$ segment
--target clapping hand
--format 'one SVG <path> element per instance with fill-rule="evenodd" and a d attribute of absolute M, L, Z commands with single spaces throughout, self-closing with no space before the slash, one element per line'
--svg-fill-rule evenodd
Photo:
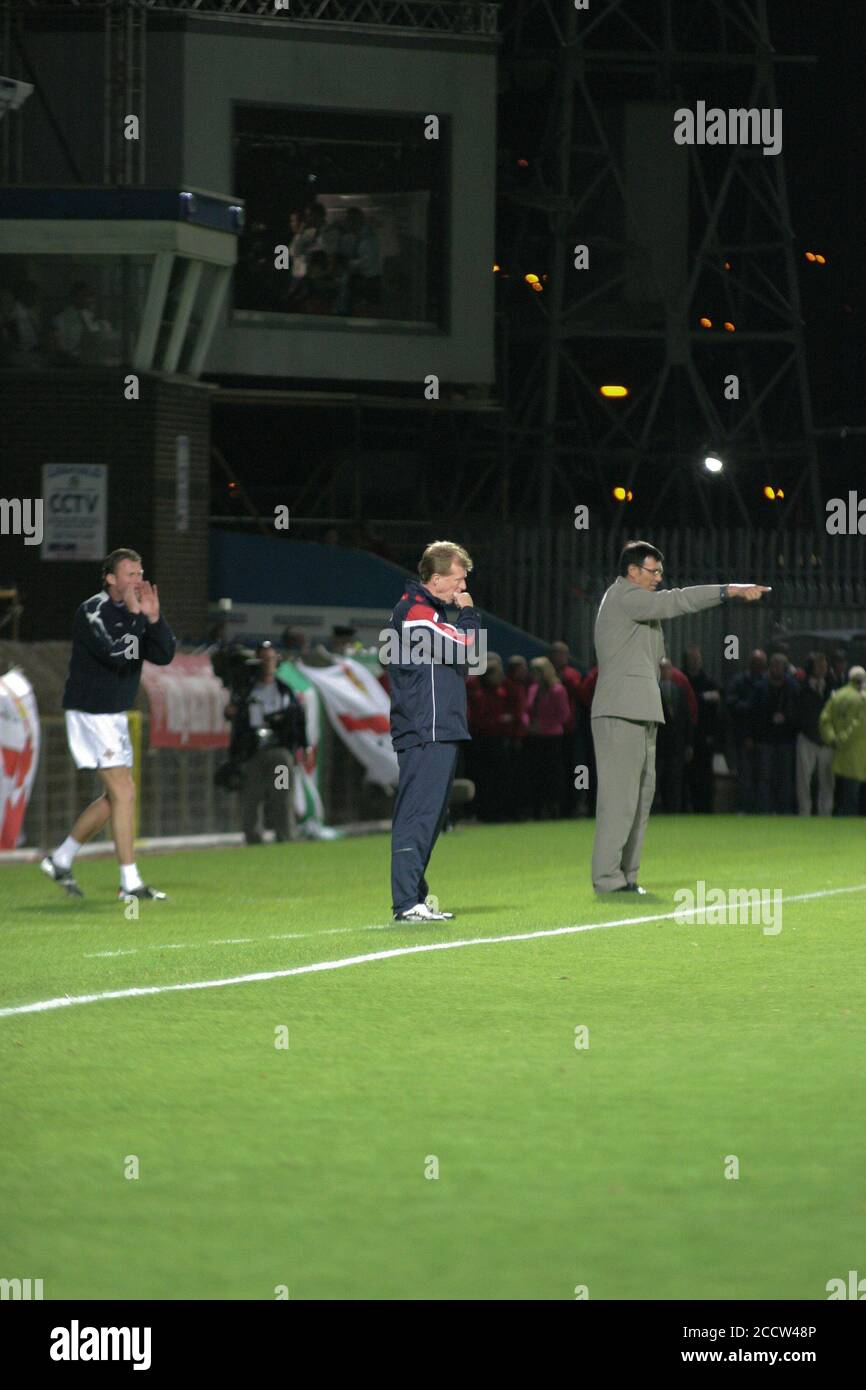
<path fill-rule="evenodd" d="M 149 622 L 154 623 L 160 618 L 160 607 L 157 587 L 144 580 L 141 586 L 139 599 L 141 612 L 145 614 Z"/>

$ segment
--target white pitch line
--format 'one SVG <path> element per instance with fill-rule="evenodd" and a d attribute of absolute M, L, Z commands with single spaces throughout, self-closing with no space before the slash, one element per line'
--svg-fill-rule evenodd
<path fill-rule="evenodd" d="M 253 938 L 223 939 L 189 943 L 169 944 L 153 944 L 138 947 L 84 954 L 82 959 L 110 958 L 139 953 L 147 950 L 202 949 L 208 946 L 227 944 L 259 944 L 266 940 L 293 940 L 335 934 L 349 934 L 374 930 L 379 931 L 398 927 L 398 923 L 392 922 L 387 924 L 378 924 L 347 928 L 326 929 L 316 932 L 284 933 Z"/>
<path fill-rule="evenodd" d="M 0 1018 L 54 1010 L 60 1008 L 117 999 L 133 998 L 259 982 L 340 969 L 370 962 L 431 952 L 549 938 L 626 925 L 636 925 L 677 919 L 685 925 L 680 909 L 673 912 L 562 927 L 500 936 L 421 944 L 334 960 L 323 961 L 290 968 L 211 980 L 129 988 L 76 996 L 67 996 L 0 1009 Z M 849 893 L 866 891 L 865 884 L 783 897 L 782 902 L 797 902 Z M 700 915 L 694 910 L 690 917 Z"/>

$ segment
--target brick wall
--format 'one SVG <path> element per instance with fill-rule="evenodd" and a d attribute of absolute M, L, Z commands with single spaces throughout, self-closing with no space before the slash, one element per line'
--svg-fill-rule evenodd
<path fill-rule="evenodd" d="M 0 371 L 0 419 L 4 423 L 0 452 L 0 497 L 40 498 L 43 463 L 105 464 L 109 467 L 107 550 L 127 545 L 142 554 L 146 576 L 157 582 L 164 612 L 176 635 L 198 642 L 206 629 L 210 448 L 210 399 L 213 389 L 205 384 L 141 373 L 139 401 L 124 399 L 122 372 L 114 369 L 70 370 L 52 373 Z M 15 584 L 23 593 L 24 611 L 20 635 L 24 641 L 68 638 L 74 609 L 100 586 L 99 564 L 89 562 L 42 561 L 40 546 L 25 546 L 21 537 L 0 536 L 0 588 Z M 176 528 L 176 438 L 181 434 L 189 438 L 189 493 L 188 530 Z"/>

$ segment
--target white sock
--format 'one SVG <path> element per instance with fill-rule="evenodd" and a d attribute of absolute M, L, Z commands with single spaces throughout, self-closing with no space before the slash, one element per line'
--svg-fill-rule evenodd
<path fill-rule="evenodd" d="M 140 876 L 137 866 L 134 861 L 131 865 L 120 865 L 121 883 L 121 889 L 128 891 L 143 886 L 143 881 Z"/>
<path fill-rule="evenodd" d="M 75 857 L 81 847 L 81 843 L 70 835 L 53 853 L 52 858 L 55 865 L 62 869 L 69 869 Z"/>

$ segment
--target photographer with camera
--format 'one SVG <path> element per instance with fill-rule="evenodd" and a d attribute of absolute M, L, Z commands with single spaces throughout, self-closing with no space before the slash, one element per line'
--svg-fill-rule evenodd
<path fill-rule="evenodd" d="M 230 766 L 239 768 L 243 834 L 247 844 L 262 844 L 258 822 L 260 805 L 264 802 L 265 827 L 274 830 L 277 842 L 290 839 L 294 828 L 291 775 L 295 750 L 306 743 L 303 711 L 292 691 L 276 677 L 278 654 L 270 642 L 263 642 L 256 648 L 255 661 L 244 660 L 241 667 L 235 662 L 231 675 L 232 699 L 225 712 L 232 725 L 230 748 Z"/>

